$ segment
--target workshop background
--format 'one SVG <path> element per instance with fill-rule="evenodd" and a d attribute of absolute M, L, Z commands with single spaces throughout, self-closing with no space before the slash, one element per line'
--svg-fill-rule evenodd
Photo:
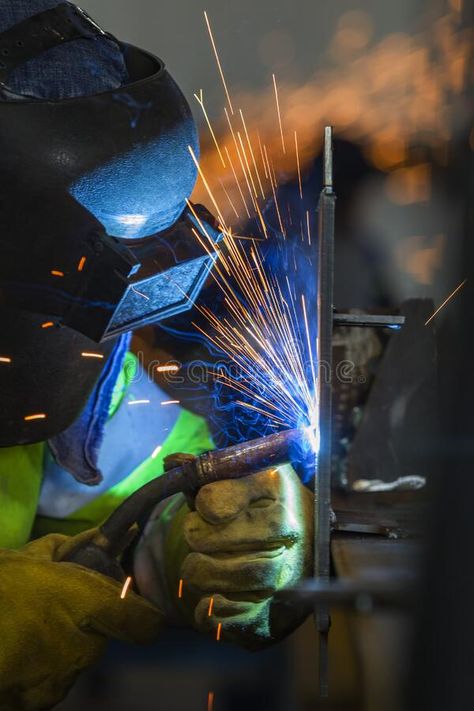
<path fill-rule="evenodd" d="M 84 0 L 84 7 L 106 30 L 163 58 L 192 105 L 202 136 L 203 168 L 221 185 L 228 185 L 200 106 L 193 96 L 203 90 L 204 105 L 219 138 L 225 140 L 224 108 L 226 100 L 203 13 L 208 14 L 234 104 L 243 111 L 252 130 L 259 128 L 269 145 L 278 146 L 281 138 L 274 97 L 273 73 L 278 82 L 282 122 L 289 146 L 296 129 L 300 142 L 303 183 L 313 222 L 320 184 L 320 140 L 324 123 L 334 124 L 336 140 L 335 165 L 338 200 L 336 238 L 336 306 L 343 308 L 396 308 L 406 298 L 427 297 L 437 306 L 467 277 L 467 257 L 462 245 L 469 223 L 465 207 L 472 194 L 472 20 L 465 0 L 336 0 L 328 3 L 321 0 L 209 0 L 203 5 L 195 0 Z M 453 688 L 471 656 L 453 629 L 468 631 L 473 612 L 460 602 L 457 606 L 457 622 L 440 624 L 439 635 L 426 636 L 441 617 L 433 602 L 413 627 L 405 617 L 386 613 L 355 621 L 346 613 L 334 614 L 330 658 L 330 700 L 323 703 L 316 698 L 317 643 L 312 619 L 283 643 L 262 653 L 247 653 L 185 630 L 167 630 L 153 648 L 137 649 L 114 643 L 103 662 L 83 678 L 59 709 L 69 711 L 77 709 L 227 711 L 237 710 L 308 711 L 321 708 L 345 711 L 382 711 L 461 708 L 469 696 L 466 686 L 448 706 L 440 689 Z M 465 348 L 454 335 L 466 312 L 467 293 L 447 305 L 437 320 L 442 404 L 457 391 L 459 373 L 452 363 Z M 446 534 L 429 583 L 435 592 L 447 558 L 451 559 L 450 580 L 432 599 L 442 601 L 444 618 L 448 616 L 453 588 L 464 601 L 470 594 L 456 577 L 455 533 L 447 516 L 442 519 Z M 151 360 L 156 353 L 177 357 L 168 333 L 147 329 L 135 339 L 135 347 Z M 298 190 L 295 154 L 289 150 L 275 164 L 281 190 Z M 470 518 L 463 506 L 474 486 L 466 479 L 463 498 L 449 498 L 451 510 Z M 458 531 L 467 545 L 473 542 L 472 531 L 458 523 Z M 430 650 L 439 645 L 445 656 L 432 660 Z M 411 639 L 414 634 L 417 653 L 414 664 Z M 195 196 L 208 203 L 201 186 Z M 242 229 L 246 222 L 240 215 L 235 224 Z M 422 474 L 430 479 L 430 464 Z M 224 206 L 231 217 L 231 201 Z"/>

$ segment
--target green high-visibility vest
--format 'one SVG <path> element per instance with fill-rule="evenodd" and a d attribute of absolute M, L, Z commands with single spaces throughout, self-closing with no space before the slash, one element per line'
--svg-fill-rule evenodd
<path fill-rule="evenodd" d="M 204 419 L 183 409 L 164 443 L 158 455 L 148 457 L 125 478 L 95 499 L 62 519 L 52 518 L 36 515 L 43 477 L 44 443 L 7 448 L 0 448 L 0 548 L 19 548 L 27 543 L 30 538 L 57 532 L 73 535 L 89 528 L 99 525 L 127 497 L 146 483 L 162 474 L 164 470 L 163 461 L 170 453 L 183 452 L 198 455 L 215 447 Z M 117 383 L 109 414 L 110 417 L 120 407 L 134 374 L 134 357 L 129 353 Z"/>

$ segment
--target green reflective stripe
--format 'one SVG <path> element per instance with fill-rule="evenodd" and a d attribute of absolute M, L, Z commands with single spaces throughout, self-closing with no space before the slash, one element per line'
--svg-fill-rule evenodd
<path fill-rule="evenodd" d="M 38 503 L 43 471 L 43 453 L 44 443 L 6 448 L 0 448 L 0 509 L 1 513 L 0 536 L 0 547 L 15 549 L 21 547 L 27 543 L 30 537 Z"/>
<path fill-rule="evenodd" d="M 111 402 L 109 408 L 108 417 L 111 418 L 115 413 L 119 407 L 133 380 L 134 379 L 138 369 L 138 361 L 135 355 L 131 352 L 127 352 L 125 359 L 116 383 L 113 390 Z"/>
<path fill-rule="evenodd" d="M 74 534 L 100 524 L 119 506 L 121 502 L 142 486 L 163 473 L 164 469 L 163 461 L 168 455 L 179 452 L 184 452 L 196 455 L 211 450 L 214 446 L 206 421 L 202 418 L 184 410 L 180 414 L 176 423 L 161 449 L 155 458 L 149 457 L 126 478 L 93 501 L 89 503 L 63 520 L 38 517 L 35 525 L 34 534 L 36 536 L 52 532 Z"/>

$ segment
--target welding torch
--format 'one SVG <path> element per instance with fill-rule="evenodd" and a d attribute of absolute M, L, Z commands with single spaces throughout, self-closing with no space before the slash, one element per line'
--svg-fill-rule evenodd
<path fill-rule="evenodd" d="M 172 461 L 180 458 L 181 464 L 166 471 L 166 459 L 164 473 L 139 489 L 122 503 L 100 527 L 95 537 L 86 543 L 82 543 L 70 552 L 65 561 L 75 563 L 122 581 L 126 576 L 117 558 L 144 528 L 148 519 L 156 505 L 169 497 L 179 493 L 194 497 L 203 486 L 226 479 L 239 479 L 263 469 L 278 465 L 295 458 L 299 459 L 309 446 L 309 433 L 302 429 L 289 429 L 284 431 L 241 443 L 224 449 L 211 451 L 196 457 L 189 455 L 171 455 Z"/>

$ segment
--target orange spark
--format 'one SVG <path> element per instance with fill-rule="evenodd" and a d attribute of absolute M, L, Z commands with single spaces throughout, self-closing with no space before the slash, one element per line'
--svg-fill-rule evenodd
<path fill-rule="evenodd" d="M 212 614 L 213 607 L 214 603 L 214 599 L 212 596 L 210 599 L 208 611 L 208 616 L 210 617 Z"/>
<path fill-rule="evenodd" d="M 182 598 L 183 594 L 183 586 L 184 582 L 183 579 L 180 579 L 179 581 L 178 594 L 178 598 Z"/>
<path fill-rule="evenodd" d="M 213 711 L 214 707 L 214 692 L 212 692 L 210 691 L 208 695 L 208 711 Z"/>
<path fill-rule="evenodd" d="M 46 329 L 54 326 L 54 322 L 48 321 L 50 322 L 44 322 L 42 325 L 41 323 L 41 328 Z"/>
<path fill-rule="evenodd" d="M 263 200 L 266 197 L 263 188 L 258 168 L 250 138 L 247 127 L 242 110 L 239 110 L 246 137 L 250 152 L 255 171 L 259 185 L 260 190 Z"/>
<path fill-rule="evenodd" d="M 256 200 L 258 197 L 256 187 L 254 182 L 247 155 L 242 139 L 241 135 L 239 131 L 237 131 L 237 134 L 241 148 L 242 154 L 244 158 L 248 176 L 252 185 L 254 196 Z"/>
<path fill-rule="evenodd" d="M 24 421 L 31 421 L 43 419 L 46 419 L 47 415 L 43 413 L 39 413 L 41 414 L 37 414 L 29 415 L 24 417 Z"/>
<path fill-rule="evenodd" d="M 276 103 L 280 130 L 281 138 L 283 153 L 286 154 L 286 150 L 283 132 L 282 122 L 281 115 L 279 99 L 277 86 L 275 74 L 273 74 L 273 82 L 274 86 Z"/>
<path fill-rule="evenodd" d="M 65 276 L 63 272 L 61 271 L 55 270 L 51 270 L 51 275 L 58 277 L 63 277 Z"/>
<path fill-rule="evenodd" d="M 224 160 L 214 131 L 204 104 L 203 94 L 203 90 L 201 89 L 198 96 L 196 93 L 194 96 L 201 107 L 204 116 L 206 121 L 213 140 L 224 168 L 227 168 Z"/>
<path fill-rule="evenodd" d="M 227 85 L 224 74 L 219 57 L 216 44 L 213 35 L 208 16 L 206 11 L 204 11 L 204 15 L 215 56 L 218 67 L 221 77 L 225 91 L 227 99 L 232 114 L 233 116 L 234 112 Z"/>
<path fill-rule="evenodd" d="M 242 200 L 244 206 L 248 217 L 250 220 L 250 213 L 242 191 L 236 172 L 233 164 L 231 160 L 229 152 L 226 145 L 225 149 L 234 178 Z"/>
<path fill-rule="evenodd" d="M 222 189 L 235 215 L 238 220 L 240 219 L 240 216 L 236 209 L 234 204 L 221 179 L 219 179 L 219 182 Z"/>
<path fill-rule="evenodd" d="M 217 629 L 216 632 L 216 640 L 219 641 L 220 641 L 221 637 L 222 625 L 222 623 L 218 623 Z"/>
<path fill-rule="evenodd" d="M 425 323 L 425 326 L 428 325 L 441 310 L 464 286 L 467 283 L 468 279 L 466 278 L 453 291 L 428 319 Z"/>
<path fill-rule="evenodd" d="M 267 180 L 269 179 L 269 175 L 268 175 L 264 157 L 262 144 L 261 140 L 260 133 L 257 133 L 261 158 L 264 169 L 264 173 Z"/>
<path fill-rule="evenodd" d="M 286 237 L 286 232 L 283 223 L 276 191 L 277 186 L 275 178 L 272 179 L 271 168 L 266 147 L 264 144 L 264 151 L 267 162 L 267 166 L 270 177 L 270 181 L 272 189 L 273 197 L 281 232 L 284 237 Z"/>
<path fill-rule="evenodd" d="M 211 200 L 213 203 L 217 213 L 221 225 L 225 228 L 225 221 L 220 210 L 218 205 L 215 199 L 211 189 L 202 171 L 197 158 L 192 147 L 188 145 L 188 149 L 195 165 L 204 184 Z"/>
<path fill-rule="evenodd" d="M 249 181 L 244 163 L 235 134 L 229 115 L 226 108 L 224 110 L 226 117 L 232 136 L 235 148 L 242 170 L 247 186 L 248 191 L 253 204 L 256 206 Z M 228 154 L 227 148 L 226 150 L 227 154 Z"/>
<path fill-rule="evenodd" d="M 81 355 L 82 357 L 89 358 L 103 359 L 104 357 L 104 355 L 99 353 L 89 352 L 82 352 Z"/>
<path fill-rule="evenodd" d="M 0 357 L 0 362 L 3 363 L 8 363 L 8 364 L 12 362 L 12 359 L 9 357 Z"/>
<path fill-rule="evenodd" d="M 297 166 L 298 177 L 300 196 L 302 200 L 303 198 L 301 171 L 299 154 L 298 143 L 297 133 L 295 130 L 294 134 L 295 142 L 295 147 Z"/>
<path fill-rule="evenodd" d="M 77 270 L 81 273 L 83 269 L 87 260 L 87 259 L 84 255 L 80 260 L 78 264 Z"/>
<path fill-rule="evenodd" d="M 129 575 L 126 579 L 121 592 L 120 597 L 122 600 L 126 597 L 128 590 L 132 581 L 132 577 Z"/>
<path fill-rule="evenodd" d="M 174 364 L 169 364 L 167 365 L 157 366 L 156 370 L 161 373 L 170 372 L 174 373 L 179 371 L 179 366 Z"/>

